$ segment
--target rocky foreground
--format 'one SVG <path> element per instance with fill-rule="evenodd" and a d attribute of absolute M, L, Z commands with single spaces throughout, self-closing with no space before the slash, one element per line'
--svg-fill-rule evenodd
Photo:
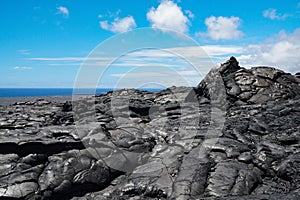
<path fill-rule="evenodd" d="M 12 199 L 159 199 L 220 199 L 225 200 L 284 199 L 299 200 L 300 196 L 300 75 L 292 75 L 270 67 L 256 67 L 249 69 L 241 68 L 233 56 L 229 61 L 212 70 L 196 88 L 174 87 L 156 93 L 134 90 L 122 90 L 70 102 L 56 102 L 41 100 L 19 102 L 9 106 L 0 106 L 0 197 Z"/>

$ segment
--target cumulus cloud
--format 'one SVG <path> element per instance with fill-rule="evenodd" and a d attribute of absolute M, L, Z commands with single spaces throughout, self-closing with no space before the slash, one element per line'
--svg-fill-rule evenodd
<path fill-rule="evenodd" d="M 103 21 L 100 21 L 100 27 L 105 30 L 112 31 L 110 32 L 118 33 L 125 32 L 132 29 L 136 27 L 136 24 L 134 18 L 131 16 L 127 16 L 129 17 L 119 18 L 115 18 L 113 22 L 109 23 L 107 20 Z"/>
<path fill-rule="evenodd" d="M 60 6 L 58 7 L 57 8 L 58 14 L 61 14 L 65 16 L 66 17 L 70 16 L 69 15 L 69 10 L 66 8 L 68 7 Z"/>
<path fill-rule="evenodd" d="M 249 49 L 254 55 L 255 62 L 265 64 L 273 65 L 277 67 L 280 67 L 285 70 L 294 73 L 292 72 L 300 71 L 300 56 L 299 58 L 300 52 L 300 28 L 294 31 L 294 32 L 289 34 L 284 31 L 280 31 L 280 33 L 274 37 L 270 38 L 264 42 Z"/>
<path fill-rule="evenodd" d="M 274 20 L 282 20 L 286 19 L 289 15 L 287 14 L 283 14 L 277 13 L 277 10 L 272 8 L 268 9 L 264 11 L 263 10 L 263 15 L 266 19 L 267 18 Z"/>
<path fill-rule="evenodd" d="M 300 28 L 291 33 L 287 33 L 284 31 L 280 31 L 276 36 L 269 38 L 264 41 L 259 43 L 246 45 L 242 46 L 230 46 L 229 48 L 225 48 L 221 46 L 211 46 L 203 47 L 210 56 L 212 60 L 219 62 L 223 62 L 229 58 L 229 56 L 236 56 L 242 66 L 248 67 L 259 66 L 272 66 L 283 70 L 291 73 L 295 73 L 300 71 Z"/>
<path fill-rule="evenodd" d="M 241 19 L 238 17 L 233 17 L 235 16 L 230 17 L 226 17 L 220 16 L 218 17 L 212 16 L 208 18 L 206 18 L 205 23 L 207 27 L 207 32 L 205 35 L 209 36 L 211 39 L 216 40 L 221 40 L 221 39 L 225 40 L 236 39 L 240 38 L 243 34 L 242 31 L 238 30 L 239 27 L 241 23 Z"/>
<path fill-rule="evenodd" d="M 157 28 L 164 29 L 162 28 L 171 29 L 177 31 L 181 33 L 187 33 L 189 29 L 188 28 L 189 21 L 188 17 L 184 15 L 181 8 L 177 4 L 172 1 L 168 0 L 163 0 L 157 8 L 152 7 L 146 15 L 148 20 L 153 28 Z M 191 17 L 192 17 L 193 13 L 189 11 L 187 14 Z"/>
<path fill-rule="evenodd" d="M 231 56 L 235 56 L 243 67 L 263 66 L 272 66 L 283 70 L 287 72 L 293 73 L 300 72 L 300 27 L 291 33 L 287 33 L 286 31 L 282 30 L 276 35 L 263 41 L 262 42 L 244 45 L 212 45 L 189 47 L 183 47 L 170 49 L 171 51 L 175 51 L 179 54 L 191 59 L 195 57 L 198 58 L 206 55 L 202 53 L 204 49 L 204 51 L 214 63 L 222 63 L 227 60 Z"/>

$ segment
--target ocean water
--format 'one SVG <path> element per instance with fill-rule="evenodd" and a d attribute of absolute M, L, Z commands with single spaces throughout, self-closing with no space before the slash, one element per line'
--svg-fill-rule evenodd
<path fill-rule="evenodd" d="M 0 88 L 0 97 L 4 98 L 9 97 L 30 97 L 49 96 L 68 96 L 73 95 L 73 88 Z M 84 95 L 95 94 L 95 90 L 93 89 L 76 89 L 76 94 Z M 96 90 L 96 94 L 102 94 L 115 89 L 109 88 L 97 88 Z M 143 90 L 145 90 L 153 92 L 159 91 L 162 89 L 154 88 L 143 88 Z"/>

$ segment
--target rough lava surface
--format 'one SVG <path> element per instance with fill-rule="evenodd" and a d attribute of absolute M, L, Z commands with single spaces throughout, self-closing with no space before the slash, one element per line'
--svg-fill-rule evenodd
<path fill-rule="evenodd" d="M 300 74 L 292 75 L 271 67 L 256 67 L 249 69 L 242 68 L 233 56 L 226 62 L 211 71 L 196 88 L 180 87 L 172 87 L 155 93 L 130 89 L 121 90 L 82 99 L 72 102 L 57 102 L 40 99 L 34 101 L 20 102 L 7 106 L 0 106 L 0 197 L 10 199 L 132 199 L 220 199 L 224 200 L 285 199 L 300 200 Z M 223 94 L 218 94 L 220 87 L 224 88 Z"/>

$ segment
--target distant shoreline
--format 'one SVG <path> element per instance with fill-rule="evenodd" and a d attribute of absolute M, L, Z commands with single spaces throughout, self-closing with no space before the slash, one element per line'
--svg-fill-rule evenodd
<path fill-rule="evenodd" d="M 30 97 L 36 98 L 55 97 L 59 96 L 59 97 L 63 96 L 82 95 L 88 95 L 103 94 L 112 91 L 116 90 L 120 90 L 122 89 L 114 88 L 81 88 L 77 89 L 69 88 L 0 88 L 0 98 L 26 98 Z M 139 90 L 145 90 L 149 91 L 154 92 L 162 90 L 162 88 L 139 88 Z"/>
<path fill-rule="evenodd" d="M 0 105 L 3 106 L 7 106 L 13 104 L 17 102 L 23 102 L 34 101 L 38 99 L 44 99 L 50 101 L 63 102 L 68 101 L 72 101 L 72 96 L 70 95 L 66 96 L 43 96 L 25 97 L 1 97 L 0 100 Z"/>
<path fill-rule="evenodd" d="M 9 98 L 26 97 L 24 98 L 31 97 L 43 97 L 62 96 L 71 96 L 74 94 L 83 95 L 87 95 L 100 94 L 105 93 L 109 91 L 115 90 L 117 89 L 111 88 L 88 88 L 78 89 L 74 90 L 74 88 L 0 88 L 0 98 Z"/>
<path fill-rule="evenodd" d="M 63 102 L 68 101 L 72 101 L 72 99 L 73 95 L 75 95 L 80 98 L 86 96 L 95 95 L 94 92 L 93 94 L 69 94 L 55 95 L 51 95 L 45 94 L 47 95 L 33 96 L 1 96 L 0 94 L 0 106 L 7 106 L 13 104 L 17 102 L 23 102 L 34 101 L 40 99 L 42 99 L 50 101 Z M 112 89 L 106 88 L 104 89 L 101 90 L 103 91 L 99 91 L 95 94 L 103 94 L 113 90 Z M 152 92 L 157 92 L 162 90 L 164 89 L 154 89 L 146 88 L 148 89 L 142 88 L 138 90 L 146 90 Z"/>

